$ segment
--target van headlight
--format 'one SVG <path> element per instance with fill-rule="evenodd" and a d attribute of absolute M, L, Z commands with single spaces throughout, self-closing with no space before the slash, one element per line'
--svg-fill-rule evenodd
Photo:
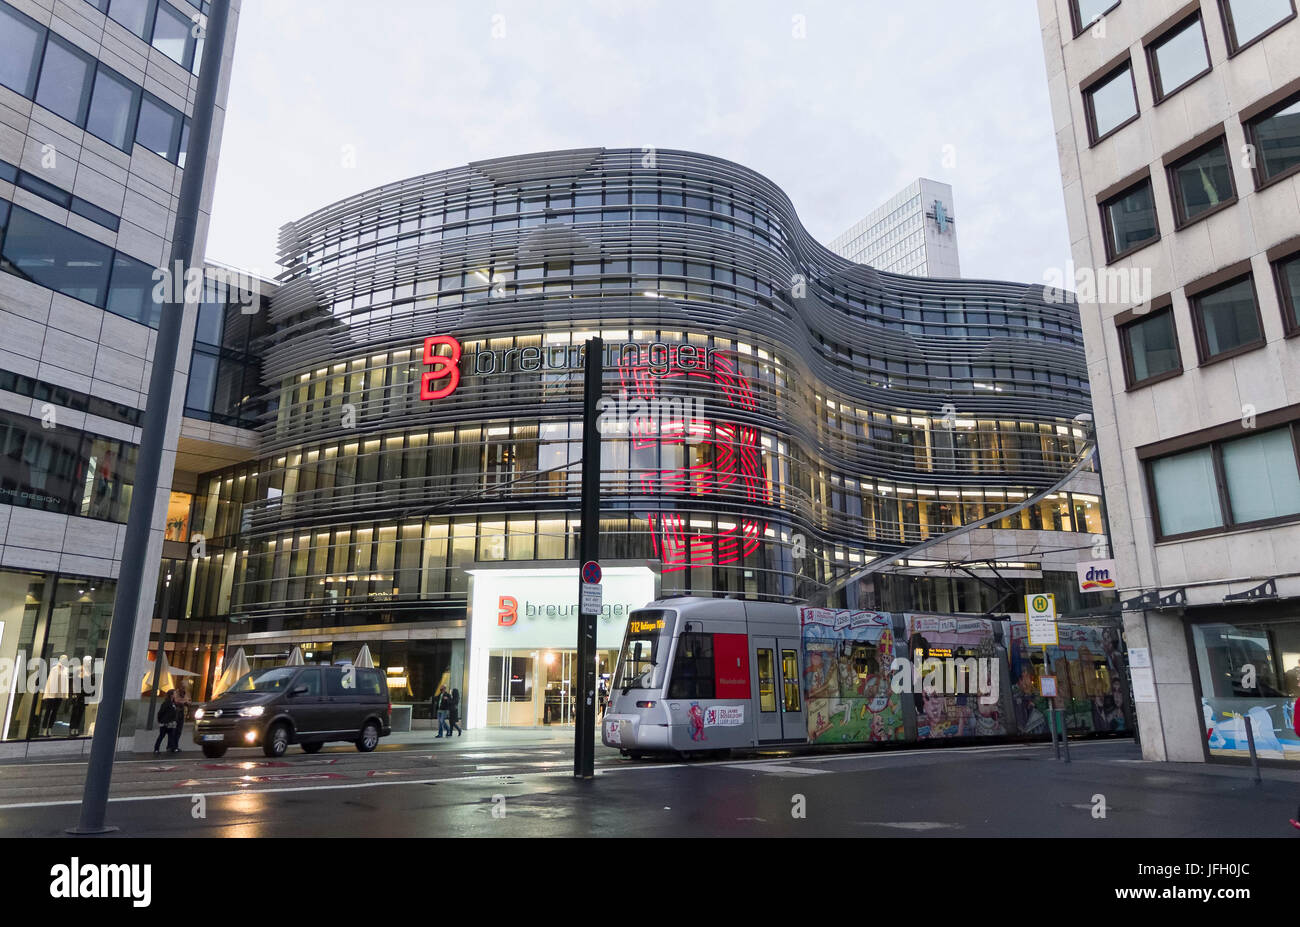
<path fill-rule="evenodd" d="M 195 720 L 201 720 L 205 715 L 205 710 L 201 708 L 195 711 L 194 716 Z"/>
<path fill-rule="evenodd" d="M 239 709 L 238 715 L 243 718 L 254 718 L 259 717 L 263 714 L 265 710 L 263 706 L 252 706 Z"/>

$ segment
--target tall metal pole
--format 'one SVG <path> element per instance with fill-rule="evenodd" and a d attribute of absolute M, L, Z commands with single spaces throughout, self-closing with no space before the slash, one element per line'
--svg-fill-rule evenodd
<path fill-rule="evenodd" d="M 78 825 L 68 831 L 75 834 L 100 834 L 118 829 L 104 824 L 128 674 L 132 661 L 136 622 L 147 559 L 181 332 L 184 280 L 173 280 L 161 312 L 140 446 L 116 593 L 96 723 Z M 189 269 L 192 265 L 229 12 L 229 0 L 212 0 L 195 100 L 187 158 L 181 186 L 168 272 L 174 274 L 177 267 Z"/>
<path fill-rule="evenodd" d="M 165 585 L 161 613 L 161 623 L 151 689 L 150 701 L 146 721 L 146 730 L 153 731 L 157 699 L 159 691 L 162 664 L 165 659 L 165 651 L 167 640 L 167 632 L 171 603 L 171 574 L 169 573 Z"/>
<path fill-rule="evenodd" d="M 586 341 L 584 369 L 583 456 L 582 478 L 581 523 L 579 546 L 579 565 L 599 560 L 599 534 L 601 455 L 601 437 L 598 427 L 598 407 L 601 396 L 604 367 L 603 342 L 599 336 Z M 594 778 L 594 760 L 596 677 L 596 649 L 597 615 L 581 613 L 579 617 L 577 651 L 579 687 L 575 731 L 574 778 Z M 581 603 L 582 578 L 578 576 L 578 596 Z"/>

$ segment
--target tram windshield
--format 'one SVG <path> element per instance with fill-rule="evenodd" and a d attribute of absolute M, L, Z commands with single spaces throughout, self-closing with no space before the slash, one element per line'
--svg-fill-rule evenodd
<path fill-rule="evenodd" d="M 631 612 L 614 682 L 615 689 L 657 689 L 662 687 L 666 668 L 665 664 L 677 614 L 672 610 L 646 609 Z"/>

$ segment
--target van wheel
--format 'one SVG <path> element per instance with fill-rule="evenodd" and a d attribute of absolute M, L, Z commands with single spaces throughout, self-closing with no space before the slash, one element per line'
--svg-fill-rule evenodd
<path fill-rule="evenodd" d="M 301 744 L 301 746 L 303 751 L 308 754 L 315 754 L 319 752 L 323 746 L 323 742 L 309 742 Z"/>
<path fill-rule="evenodd" d="M 263 751 L 266 756 L 276 758 L 283 756 L 289 744 L 289 729 L 284 723 L 277 723 L 268 730 L 265 736 L 263 744 Z"/>
<path fill-rule="evenodd" d="M 220 758 L 226 754 L 228 748 L 224 745 L 212 744 L 203 744 L 202 749 L 203 755 L 210 759 Z"/>
<path fill-rule="evenodd" d="M 372 752 L 378 745 L 380 734 L 377 725 L 373 722 L 366 722 L 361 731 L 361 736 L 355 743 L 359 752 Z"/>

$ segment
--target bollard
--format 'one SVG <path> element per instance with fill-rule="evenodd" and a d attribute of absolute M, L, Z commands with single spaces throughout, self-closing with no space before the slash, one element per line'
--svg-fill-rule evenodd
<path fill-rule="evenodd" d="M 1066 728 L 1065 713 L 1064 709 L 1059 709 L 1060 729 L 1061 740 L 1064 750 L 1065 763 L 1069 764 L 1071 760 L 1068 743 L 1068 734 Z"/>
<path fill-rule="evenodd" d="M 1242 715 L 1245 725 L 1250 757 L 1254 772 L 1254 782 L 1257 786 L 1262 783 L 1261 771 L 1253 734 L 1253 727 L 1249 715 Z"/>

